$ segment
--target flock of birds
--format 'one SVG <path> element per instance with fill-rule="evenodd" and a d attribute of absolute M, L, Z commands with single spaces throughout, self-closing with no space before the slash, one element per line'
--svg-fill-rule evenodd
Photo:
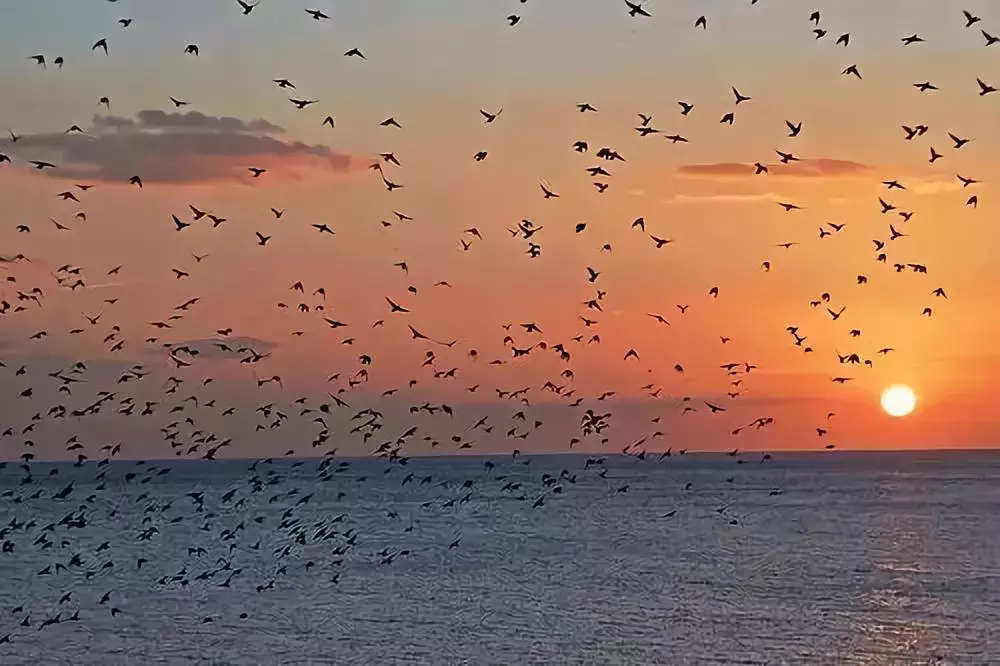
<path fill-rule="evenodd" d="M 510 356 L 486 362 L 497 365 L 525 363 L 528 356 L 552 354 L 565 364 L 561 372 L 540 386 L 467 386 L 467 393 L 510 404 L 510 418 L 503 424 L 467 405 L 426 402 L 409 405 L 411 416 L 434 418 L 386 435 L 382 409 L 351 407 L 376 370 L 372 355 L 359 352 L 356 365 L 330 374 L 326 398 L 286 395 L 279 368 L 270 368 L 271 353 L 222 323 L 211 326 L 210 345 L 247 371 L 266 398 L 249 414 L 227 404 L 225 393 L 212 393 L 213 378 L 203 368 L 204 346 L 169 340 L 176 322 L 192 314 L 208 323 L 213 318 L 195 295 L 154 321 L 145 339 L 127 339 L 115 321 L 116 309 L 129 306 L 112 295 L 69 331 L 34 330 L 29 340 L 44 342 L 54 336 L 101 336 L 107 357 L 120 358 L 137 346 L 162 350 L 162 364 L 134 364 L 106 385 L 95 379 L 86 359 L 48 373 L 9 357 L 0 366 L 23 389 L 4 399 L 19 406 L 21 422 L 2 424 L 0 435 L 2 502 L 10 519 L 0 525 L 0 559 L 24 549 L 38 551 L 50 564 L 22 575 L 46 577 L 67 590 L 51 608 L 36 608 L 32 599 L 21 599 L 0 610 L 0 649 L 26 633 L 84 619 L 92 612 L 120 616 L 115 591 L 102 584 L 112 570 L 156 571 L 152 586 L 234 586 L 249 574 L 240 557 L 270 546 L 245 538 L 249 522 L 268 529 L 274 567 L 251 587 L 262 595 L 280 585 L 290 566 L 316 569 L 335 582 L 345 558 L 360 557 L 386 567 L 411 553 L 405 545 L 369 553 L 348 512 L 307 521 L 301 514 L 325 485 L 362 494 L 367 476 L 352 473 L 353 462 L 336 456 L 345 439 L 358 438 L 366 454 L 384 460 L 386 474 L 398 478 L 400 487 L 431 494 L 420 505 L 423 511 L 445 512 L 489 494 L 522 501 L 526 510 L 541 510 L 573 488 L 580 475 L 606 478 L 610 497 L 628 492 L 628 480 L 609 478 L 604 454 L 580 459 L 580 467 L 519 482 L 511 470 L 529 469 L 531 440 L 547 436 L 531 408 L 541 395 L 574 411 L 579 430 L 567 447 L 596 441 L 602 450 L 660 464 L 686 451 L 666 447 L 666 418 L 725 418 L 727 404 L 679 396 L 677 414 L 654 418 L 648 435 L 627 444 L 611 440 L 612 410 L 598 408 L 616 392 L 586 397 L 574 391 L 573 348 L 600 343 L 599 322 L 611 297 L 601 284 L 601 269 L 585 265 L 579 279 L 593 293 L 581 306 L 578 334 L 564 341 L 544 340 L 543 325 L 533 321 L 503 323 L 499 335 Z M 275 458 L 286 456 L 313 481 L 285 489 L 286 478 L 270 458 L 249 463 L 243 481 L 227 489 L 205 488 L 161 502 L 142 488 L 173 471 L 169 463 L 125 462 L 140 443 L 104 443 L 80 434 L 69 435 L 62 448 L 76 460 L 72 475 L 92 471 L 90 481 L 60 481 L 67 468 L 53 467 L 39 473 L 34 444 L 56 423 L 77 424 L 110 412 L 121 418 L 155 421 L 162 437 L 162 458 L 241 458 L 240 442 L 207 424 L 250 419 L 258 433 L 274 433 Z M 406 316 L 420 307 L 416 286 L 399 296 L 383 296 L 385 316 L 375 321 L 356 321 L 327 305 L 324 286 L 289 283 L 288 300 L 276 306 L 314 316 L 344 344 L 363 348 L 366 330 L 395 327 L 419 357 L 423 374 L 381 396 L 403 395 L 423 381 L 458 379 L 462 369 L 438 357 L 461 350 L 471 364 L 480 354 L 469 342 L 415 327 Z M 0 320 L 20 331 L 56 289 L 74 294 L 95 279 L 120 278 L 142 267 L 57 265 L 47 282 L 25 280 L 39 262 L 59 260 L 6 248 L 0 264 L 4 276 Z M 421 441 L 442 454 L 475 450 L 476 440 L 495 431 L 511 443 L 507 458 L 484 460 L 481 473 L 458 484 L 408 472 L 408 445 Z M 886 263 L 896 272 L 929 273 L 926 265 L 889 258 L 894 241 L 903 237 L 915 211 L 900 208 L 892 197 L 906 190 L 906 183 L 888 179 L 877 202 L 886 218 L 885 233 L 873 241 L 872 271 Z M 88 542 L 96 511 L 127 512 L 115 498 L 127 487 L 142 522 L 119 536 L 143 548 L 141 556 L 125 558 L 111 541 Z M 173 524 L 196 521 L 207 538 L 188 548 L 189 563 L 168 574 L 156 569 L 157 550 Z M 30 153 L 13 130 L 0 145 L 0 169 L 29 167 L 58 178 L 60 165 Z M 598 193 L 610 187 L 612 165 L 626 160 L 617 150 L 580 140 L 567 148 L 601 161 L 587 170 Z M 752 382 L 755 363 L 722 358 L 717 371 L 729 400 L 738 400 Z M 167 219 L 182 244 L 193 225 L 221 228 L 227 218 L 210 209 L 192 205 Z M 531 260 L 541 260 L 545 225 L 523 219 L 506 230 Z M 392 152 L 383 152 L 369 166 L 390 194 L 404 189 L 402 161 Z M 81 206 L 101 192 L 101 183 L 71 182 L 55 186 L 52 194 Z M 87 211 L 82 209 L 71 224 L 51 219 L 52 230 L 24 221 L 15 230 L 25 235 L 87 231 Z M 832 323 L 849 320 L 845 305 L 823 292 L 809 306 L 825 310 Z M 306 110 L 317 101 L 301 94 L 291 79 L 272 80 L 296 109 Z M 661 134 L 676 144 L 688 139 L 656 128 L 651 116 L 640 114 L 634 130 L 641 138 Z M 765 413 L 748 422 L 727 425 L 734 439 L 746 430 L 767 430 L 776 420 Z M 296 420 L 314 429 L 312 440 L 299 446 L 281 435 Z M 681 326 L 690 304 L 677 304 L 675 314 L 647 313 L 662 327 Z M 944 286 L 933 285 L 921 315 L 931 317 L 948 297 Z M 641 216 L 631 223 L 631 232 L 645 235 L 656 249 L 666 248 L 673 240 L 648 232 Z M 624 20 L 644 20 L 654 12 L 646 3 L 624 1 Z M 981 19 L 964 10 L 964 23 L 993 47 L 1000 39 L 981 27 Z M 733 125 L 738 108 L 754 98 L 733 86 L 733 107 L 718 122 Z M 873 366 L 874 358 L 837 351 L 838 367 Z M 41 70 L 66 65 L 64 58 L 41 53 L 25 56 Z M 805 329 L 788 325 L 789 344 L 813 354 Z M 817 40 L 828 39 L 820 11 L 802 17 Z M 471 225 L 460 241 L 460 251 L 469 251 L 488 234 Z M 57 503 L 59 519 L 41 522 L 32 511 L 41 502 Z M 391 506 L 385 508 L 386 521 L 399 521 L 401 538 L 419 527 L 418 521 L 404 521 Z M 824 439 L 837 415 L 830 412 L 815 428 L 819 448 L 834 448 Z M 115 57 L 114 37 L 101 37 L 91 47 L 97 57 Z M 902 141 L 924 141 L 928 126 L 902 126 Z M 978 205 L 974 178 L 958 175 L 971 208 Z M 478 110 L 484 125 L 503 122 L 503 107 Z M 770 454 L 744 455 L 732 449 L 733 464 L 768 462 Z M 253 14 L 260 4 L 234 0 L 234 20 Z M 277 230 L 241 232 L 267 248 Z M 248 164 L 247 179 L 268 179 L 268 165 Z M 38 404 L 39 385 L 54 387 L 57 400 L 50 404 Z M 844 224 L 828 223 L 818 229 L 819 240 L 842 232 Z M 567 104 L 567 113 L 599 114 L 594 104 Z M 558 190 L 542 180 L 536 196 L 558 201 Z M 178 96 L 168 96 L 176 114 L 186 113 L 191 103 Z M 802 122 L 786 121 L 790 144 L 804 131 Z M 755 176 L 766 177 L 772 167 L 763 157 L 751 167 Z M 776 152 L 782 166 L 802 160 L 790 149 Z M 135 188 L 157 187 L 138 172 L 127 180 Z M 699 112 L 695 104 L 681 99 L 677 112 L 684 117 Z M 305 8 L 306 20 L 330 21 L 328 12 Z M 863 68 L 851 63 L 841 74 L 864 81 Z M 642 387 L 652 399 L 667 397 L 661 384 Z M 257 509 L 274 503 L 285 508 L 279 515 L 266 517 Z M 952 150 L 961 150 L 972 140 L 949 133 Z M 720 286 L 704 285 L 704 299 L 721 299 Z M 997 88 L 977 78 L 980 97 L 997 93 Z M 640 360 L 634 347 L 619 351 L 624 363 Z M 155 386 L 155 397 L 136 397 L 136 386 Z M 178 50 L 187 56 L 199 57 L 199 44 L 189 43 Z M 343 56 L 365 61 L 370 56 L 355 46 Z M 838 385 L 852 381 L 851 371 L 841 371 L 831 378 Z M 173 268 L 176 281 L 189 278 L 193 267 Z M 276 206 L 269 213 L 283 224 L 295 224 Z M 393 208 L 394 224 L 411 222 L 411 216 Z M 192 267 L 212 259 L 192 248 Z M 411 266 L 402 261 L 385 268 L 408 275 Z M 460 536 L 440 545 L 444 552 L 460 548 Z M 907 48 L 925 40 L 915 34 L 900 38 Z M 927 145 L 930 164 L 943 158 L 937 147 Z M 931 81 L 913 83 L 921 93 L 938 89 Z M 317 234 L 336 234 L 328 224 L 311 224 Z M 738 526 L 739 520 L 720 508 L 720 520 Z M 776 202 L 791 215 L 800 209 L 794 202 Z M 850 33 L 829 38 L 849 49 Z M 122 17 L 117 28 L 134 31 L 131 18 Z M 401 129 L 403 124 L 389 116 L 380 125 Z M 844 333 L 853 340 L 863 332 L 851 324 Z M 511 13 L 505 20 L 515 29 L 523 16 Z M 699 16 L 694 28 L 708 29 L 708 18 Z M 98 102 L 110 110 L 111 100 L 103 95 Z M 856 283 L 863 286 L 869 278 L 861 271 Z M 451 283 L 439 280 L 433 288 L 447 289 Z M 489 157 L 484 150 L 472 158 L 481 162 Z M 334 128 L 334 117 L 316 120 Z M 587 233 L 587 224 L 579 223 L 574 232 Z M 85 132 L 75 124 L 66 133 Z M 777 243 L 787 250 L 797 242 Z M 886 345 L 876 355 L 895 351 Z"/>

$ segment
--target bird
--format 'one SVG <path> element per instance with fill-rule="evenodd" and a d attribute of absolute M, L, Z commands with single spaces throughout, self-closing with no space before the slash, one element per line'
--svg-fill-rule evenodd
<path fill-rule="evenodd" d="M 625 0 L 625 3 L 628 9 L 630 17 L 640 16 L 648 18 L 652 16 L 647 10 L 645 10 L 639 2 L 632 2 L 629 0 Z"/>
<path fill-rule="evenodd" d="M 260 0 L 255 3 L 248 3 L 243 0 L 236 0 L 238 5 L 241 9 L 244 16 L 250 15 L 253 10 L 260 4 Z"/>
<path fill-rule="evenodd" d="M 657 314 L 649 313 L 647 316 L 651 317 L 659 323 L 663 324 L 670 327 L 670 322 L 661 315 Z"/>
<path fill-rule="evenodd" d="M 972 141 L 970 139 L 961 138 L 955 135 L 948 131 L 948 137 L 952 139 L 954 149 L 960 149 Z"/>
<path fill-rule="evenodd" d="M 480 108 L 480 113 L 484 119 L 484 123 L 488 124 L 493 123 L 501 114 L 504 108 L 500 107 L 495 113 L 491 113 L 484 110 Z"/>
<path fill-rule="evenodd" d="M 857 65 L 852 64 L 845 68 L 841 73 L 843 76 L 851 75 L 855 76 L 858 80 L 863 80 L 863 77 L 858 69 Z"/>

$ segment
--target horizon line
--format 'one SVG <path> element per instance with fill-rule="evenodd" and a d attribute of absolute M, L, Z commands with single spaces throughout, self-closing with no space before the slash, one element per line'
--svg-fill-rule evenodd
<path fill-rule="evenodd" d="M 1000 444 L 983 447 L 942 448 L 839 448 L 831 450 L 787 449 L 738 449 L 736 455 L 732 456 L 732 450 L 687 450 L 683 453 L 673 452 L 669 458 L 710 457 L 738 457 L 743 454 L 750 455 L 776 454 L 799 456 L 834 456 L 845 453 L 854 454 L 889 454 L 898 455 L 918 453 L 931 453 L 959 454 L 972 452 L 981 453 L 1000 453 Z M 123 457 L 111 459 L 103 458 L 90 459 L 83 466 L 97 463 L 106 460 L 110 462 L 149 462 L 153 463 L 178 462 L 205 463 L 280 461 L 286 460 L 296 462 L 330 460 L 360 461 L 365 460 L 388 460 L 385 456 L 346 455 L 342 456 L 281 456 L 217 458 L 213 460 L 189 457 L 164 458 L 160 457 Z M 580 452 L 574 451 L 550 452 L 520 453 L 520 457 L 555 457 L 560 456 L 573 457 L 638 458 L 619 452 Z M 424 455 L 417 453 L 402 458 L 427 460 L 507 458 L 513 454 L 507 453 L 464 454 L 459 453 Z M 30 465 L 77 465 L 74 461 L 65 459 L 31 461 Z M 3 469 L 20 467 L 23 463 L 18 458 L 8 459 L 0 458 L 0 475 Z M 663 451 L 646 452 L 648 457 L 659 456 Z"/>

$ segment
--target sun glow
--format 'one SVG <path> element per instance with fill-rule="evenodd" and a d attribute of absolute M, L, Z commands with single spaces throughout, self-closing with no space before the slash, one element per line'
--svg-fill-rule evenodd
<path fill-rule="evenodd" d="M 916 405 L 916 397 L 912 389 L 903 385 L 897 385 L 887 388 L 881 395 L 880 403 L 884 411 L 891 416 L 900 417 L 910 414 L 914 409 Z"/>

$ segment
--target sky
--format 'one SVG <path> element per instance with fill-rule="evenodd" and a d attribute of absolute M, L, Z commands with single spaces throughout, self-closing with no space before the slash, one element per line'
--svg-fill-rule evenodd
<path fill-rule="evenodd" d="M 73 459 L 65 440 L 77 434 L 90 458 L 105 444 L 122 442 L 126 457 L 202 455 L 215 441 L 234 439 L 218 456 L 312 455 L 332 445 L 361 456 L 390 441 L 405 454 L 543 452 L 580 451 L 746 450 L 987 447 L 995 445 L 997 377 L 994 244 L 1000 239 L 992 197 L 1000 95 L 980 95 L 976 77 L 1000 87 L 1000 44 L 988 47 L 980 30 L 1000 35 L 1000 13 L 983 0 L 965 6 L 982 21 L 968 28 L 960 9 L 941 2 L 842 0 L 822 10 L 817 40 L 807 7 L 791 0 L 647 2 L 650 17 L 630 17 L 625 3 L 519 2 L 321 2 L 309 7 L 264 0 L 245 17 L 237 3 L 36 0 L 5 9 L 5 24 L 18 27 L 0 43 L 0 124 L 20 140 L 0 139 L 0 178 L 3 299 L 12 306 L 0 317 L 0 431 L 0 458 Z M 890 418 L 878 407 L 881 390 L 898 382 L 914 388 L 919 407 L 905 419 Z M 229 328 L 237 346 L 269 355 L 252 364 L 215 346 Z M 114 392 L 98 414 L 54 418 L 54 405 L 81 411 L 102 392 Z M 367 407 L 381 414 L 367 441 L 351 417 Z M 585 409 L 610 415 L 601 434 L 580 431 Z M 56 389 L 77 361 L 88 365 L 67 396 Z M 201 351 L 176 368 L 163 343 Z M 411 406 L 443 404 L 455 414 L 412 412 Z M 929 131 L 907 142 L 903 127 L 923 124 Z M 225 218 L 216 228 L 188 206 Z M 55 169 L 32 170 L 28 160 L 49 160 Z M 600 147 L 616 151 L 624 161 L 598 158 Z M 137 363 L 143 378 L 117 383 Z M 517 228 L 525 219 L 538 230 L 529 238 Z M 413 340 L 408 324 L 437 341 Z M 926 41 L 905 47 L 900 40 L 914 33 Z M 956 150 L 948 133 L 973 140 Z M 872 366 L 839 363 L 852 353 Z M 330 20 L 313 20 L 304 9 L 325 11 Z M 598 165 L 611 175 L 592 177 L 584 170 Z M 317 101 L 298 111 L 288 98 Z M 156 402 L 153 415 L 138 415 L 146 401 Z M 782 167 L 777 151 L 801 160 Z M 638 113 L 652 117 L 642 137 Z M 872 240 L 886 242 L 881 264 Z M 982 181 L 964 188 L 955 174 Z M 410 311 L 391 313 L 386 297 Z M 736 105 L 732 87 L 752 99 Z M 540 182 L 561 196 L 544 199 Z M 191 226 L 176 232 L 172 214 Z M 840 74 L 854 64 L 863 78 Z M 879 197 L 897 208 L 883 215 Z M 501 114 L 488 124 L 479 110 Z M 785 120 L 803 128 L 792 138 Z M 327 391 L 350 405 L 336 408 Z"/>

